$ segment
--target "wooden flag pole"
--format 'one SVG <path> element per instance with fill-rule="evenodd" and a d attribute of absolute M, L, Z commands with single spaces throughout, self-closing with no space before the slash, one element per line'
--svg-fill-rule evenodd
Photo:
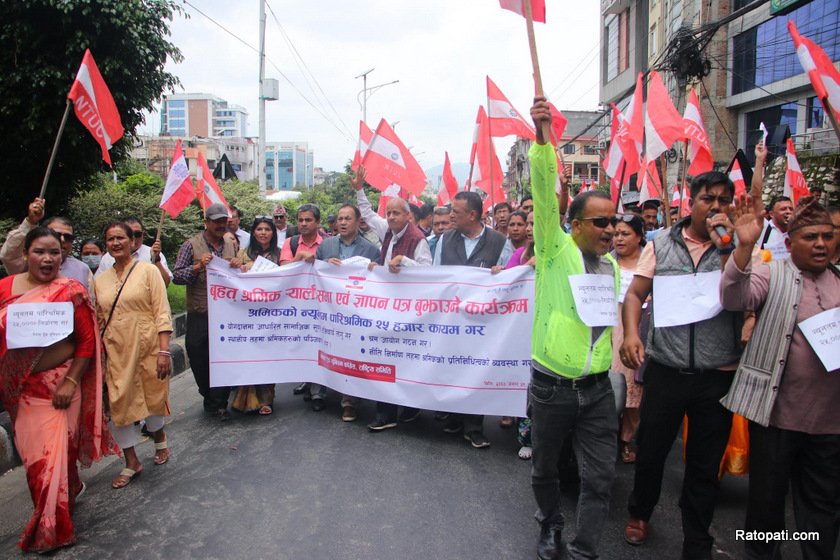
<path fill-rule="evenodd" d="M 827 115 L 829 118 L 836 135 L 837 135 L 839 142 L 840 140 L 840 126 L 834 114 L 834 110 L 832 106 L 829 102 L 827 97 L 821 100 Z"/>
<path fill-rule="evenodd" d="M 488 161 L 489 167 L 489 175 L 490 179 L 489 184 L 491 203 L 490 212 L 494 213 L 495 202 L 493 180 L 493 149 L 490 114 L 489 101 L 489 90 L 487 93 L 487 119 L 488 141 L 488 151 L 489 157 Z"/>
<path fill-rule="evenodd" d="M 161 233 L 165 218 L 166 214 L 165 210 L 161 208 L 161 214 L 157 231 L 156 238 L 156 242 L 161 240 Z"/>
<path fill-rule="evenodd" d="M 531 57 L 533 70 L 533 75 L 535 86 L 535 90 L 536 96 L 540 97 L 544 96 L 535 37 L 531 2 L 528 0 L 523 2 Z M 550 142 L 550 125 L 547 123 L 542 123 L 542 134 L 545 141 Z"/>
<path fill-rule="evenodd" d="M 689 166 L 688 161 L 689 142 L 687 139 L 685 142 L 683 158 L 683 167 L 682 180 L 679 186 L 680 191 L 681 195 L 678 216 L 683 219 L 682 213 L 683 203 L 683 197 L 686 195 L 684 186 L 686 185 L 687 175 L 687 170 Z"/>
<path fill-rule="evenodd" d="M 619 189 L 617 198 L 615 206 L 617 213 L 620 203 L 621 205 L 621 196 L 626 169 L 627 162 L 623 159 L 622 165 L 620 176 Z"/>
<path fill-rule="evenodd" d="M 56 156 L 58 147 L 67 121 L 71 105 L 71 101 L 67 98 L 65 110 L 63 114 L 57 134 L 52 150 L 44 178 L 42 184 L 39 197 L 43 199 Z"/>

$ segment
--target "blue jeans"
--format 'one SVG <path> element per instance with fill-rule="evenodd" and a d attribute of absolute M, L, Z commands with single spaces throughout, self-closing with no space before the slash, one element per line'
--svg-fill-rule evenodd
<path fill-rule="evenodd" d="M 529 411 L 532 422 L 531 433 L 533 453 L 532 460 L 532 487 L 538 507 L 535 517 L 539 523 L 553 525 L 562 529 L 564 521 L 560 507 L 560 494 L 558 478 L 558 462 L 565 437 L 571 435 L 579 466 L 581 482 L 576 521 L 576 537 L 566 546 L 570 558 L 597 558 L 597 546 L 608 515 L 611 487 L 614 478 L 618 428 L 615 410 L 615 397 L 609 380 L 606 376 L 591 385 L 575 388 L 553 384 L 540 373 L 532 371 L 532 378 L 529 387 Z"/>

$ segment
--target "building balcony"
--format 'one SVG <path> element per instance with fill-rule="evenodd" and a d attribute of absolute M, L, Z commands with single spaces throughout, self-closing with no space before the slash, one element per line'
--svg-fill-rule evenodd
<path fill-rule="evenodd" d="M 631 4 L 631 0 L 601 0 L 601 15 L 618 14 L 628 9 Z"/>

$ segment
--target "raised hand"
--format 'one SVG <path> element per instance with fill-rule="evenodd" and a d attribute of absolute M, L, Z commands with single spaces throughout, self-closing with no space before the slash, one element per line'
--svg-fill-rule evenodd
<path fill-rule="evenodd" d="M 733 211 L 734 222 L 734 226 L 738 239 L 739 245 L 748 246 L 753 246 L 760 237 L 762 229 L 760 222 L 756 218 L 752 197 L 748 195 L 743 194 L 736 199 Z"/>
<path fill-rule="evenodd" d="M 360 164 L 358 167 L 356 172 L 351 181 L 351 184 L 356 191 L 362 190 L 365 181 L 366 173 L 365 168 Z"/>
<path fill-rule="evenodd" d="M 28 208 L 27 220 L 33 225 L 37 225 L 44 217 L 45 199 L 39 198 L 35 198 Z"/>
<path fill-rule="evenodd" d="M 536 140 L 538 144 L 543 145 L 547 143 L 547 139 L 542 136 L 543 124 L 550 126 L 552 117 L 550 108 L 545 97 L 538 97 L 540 96 L 534 98 L 534 104 L 531 108 L 531 117 L 534 123 L 536 131 Z"/>

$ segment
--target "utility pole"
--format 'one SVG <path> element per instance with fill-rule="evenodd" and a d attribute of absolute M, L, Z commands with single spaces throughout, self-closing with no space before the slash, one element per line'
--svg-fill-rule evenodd
<path fill-rule="evenodd" d="M 259 40 L 259 132 L 257 162 L 257 168 L 259 187 L 260 193 L 262 197 L 266 197 L 265 149 L 266 136 L 265 115 L 265 103 L 266 99 L 264 87 L 265 77 L 265 27 L 266 21 L 265 0 L 259 0 L 260 7 Z"/>
<path fill-rule="evenodd" d="M 366 83 L 368 74 L 375 70 L 375 68 L 372 68 L 355 77 L 355 79 L 362 78 L 363 80 L 363 89 L 362 93 L 363 105 L 363 121 L 366 125 L 366 113 L 367 91 L 367 87 Z"/>

